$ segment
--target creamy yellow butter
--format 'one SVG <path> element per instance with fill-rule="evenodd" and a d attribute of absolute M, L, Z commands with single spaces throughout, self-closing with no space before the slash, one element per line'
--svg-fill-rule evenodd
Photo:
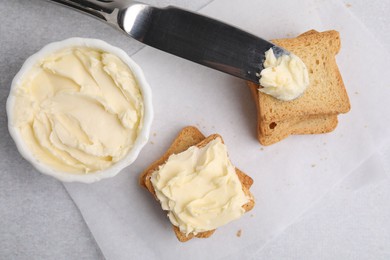
<path fill-rule="evenodd" d="M 105 169 L 124 157 L 132 147 L 142 126 L 143 116 L 143 100 L 141 92 L 129 67 L 116 56 L 100 50 L 83 47 L 73 47 L 59 51 L 44 58 L 23 78 L 17 89 L 15 99 L 13 125 L 19 129 L 22 138 L 36 159 L 56 170 L 72 173 L 83 174 Z"/>
<path fill-rule="evenodd" d="M 194 146 L 181 153 L 171 155 L 167 161 L 156 171 L 152 174 L 151 181 L 163 209 L 169 211 L 168 216 L 172 224 L 178 227 L 182 233 L 188 234 L 191 233 L 195 234 L 206 231 L 212 230 L 229 222 L 240 217 L 246 211 L 241 207 L 250 200 L 244 193 L 242 189 L 242 185 L 228 157 L 226 146 L 222 143 L 221 139 L 217 138 L 201 148 Z"/>
<path fill-rule="evenodd" d="M 260 88 L 259 91 L 263 92 L 283 101 L 287 101 L 295 99 L 302 95 L 308 86 L 309 84 L 309 75 L 306 66 L 301 59 L 293 54 L 283 55 L 277 58 L 275 56 L 272 48 L 265 52 L 266 58 L 263 64 L 264 68 L 260 73 L 260 85 L 264 88 Z"/>

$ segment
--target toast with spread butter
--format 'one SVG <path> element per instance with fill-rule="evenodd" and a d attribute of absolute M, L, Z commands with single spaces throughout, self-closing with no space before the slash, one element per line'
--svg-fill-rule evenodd
<path fill-rule="evenodd" d="M 154 172 L 159 169 L 159 166 L 164 164 L 172 154 L 177 154 L 186 150 L 192 146 L 203 147 L 216 138 L 221 138 L 223 143 L 223 139 L 217 134 L 211 135 L 206 138 L 196 127 L 189 126 L 184 128 L 177 136 L 164 155 L 159 159 L 154 162 L 140 175 L 139 184 L 144 187 L 158 200 L 153 186 L 151 181 L 151 177 Z M 247 203 L 242 206 L 246 212 L 252 209 L 255 203 L 254 198 L 249 189 L 253 183 L 253 179 L 235 167 L 236 173 L 242 185 L 242 189 L 244 193 L 249 199 L 248 203 Z M 188 236 L 180 231 L 178 227 L 172 225 L 175 233 L 179 241 L 185 242 L 195 237 L 200 238 L 206 238 L 211 236 L 215 230 L 213 230 L 197 233 L 195 236 L 192 232 Z"/>
<path fill-rule="evenodd" d="M 336 127 L 338 122 L 337 115 L 341 113 L 347 113 L 350 109 L 350 102 L 342 78 L 335 60 L 335 55 L 340 51 L 340 37 L 337 31 L 318 32 L 313 29 L 295 38 L 274 40 L 272 42 L 288 50 L 301 58 L 307 67 L 309 74 L 309 86 L 302 96 L 292 101 L 281 101 L 271 96 L 258 91 L 259 86 L 253 83 L 248 83 L 256 103 L 258 114 L 258 138 L 261 144 L 268 145 L 275 143 L 293 134 L 314 134 L 332 132 Z"/>

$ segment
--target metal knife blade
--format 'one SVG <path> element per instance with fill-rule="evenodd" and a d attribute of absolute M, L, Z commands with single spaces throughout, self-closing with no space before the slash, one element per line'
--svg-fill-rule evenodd
<path fill-rule="evenodd" d="M 87 13 L 107 22 L 115 27 L 124 31 L 133 38 L 147 45 L 197 63 L 235 76 L 259 84 L 259 74 L 262 69 L 266 51 L 272 47 L 276 57 L 289 52 L 268 41 L 230 25 L 208 17 L 175 7 L 158 8 L 142 3 L 131 1 L 97 0 L 50 0 Z"/>

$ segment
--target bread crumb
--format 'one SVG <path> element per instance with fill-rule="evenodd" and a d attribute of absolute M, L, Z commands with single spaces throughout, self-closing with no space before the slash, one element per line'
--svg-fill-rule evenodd
<path fill-rule="evenodd" d="M 242 231 L 241 229 L 237 231 L 236 235 L 237 237 L 241 237 Z"/>
<path fill-rule="evenodd" d="M 352 4 L 348 3 L 345 4 L 347 8 L 353 7 L 352 6 Z"/>
<path fill-rule="evenodd" d="M 151 144 L 153 144 L 151 145 L 155 144 L 152 140 L 150 143 Z"/>
<path fill-rule="evenodd" d="M 157 134 L 155 131 L 153 134 L 154 138 Z"/>
<path fill-rule="evenodd" d="M 312 164 L 311 166 L 312 168 L 316 167 L 316 164 Z"/>
<path fill-rule="evenodd" d="M 264 151 L 264 148 L 262 147 L 259 149 L 262 151 Z"/>

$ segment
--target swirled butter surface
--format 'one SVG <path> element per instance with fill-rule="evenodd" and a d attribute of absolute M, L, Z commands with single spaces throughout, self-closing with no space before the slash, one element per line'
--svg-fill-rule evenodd
<path fill-rule="evenodd" d="M 264 68 L 260 73 L 260 85 L 264 88 L 260 88 L 259 91 L 284 101 L 289 101 L 297 98 L 302 95 L 309 85 L 309 77 L 307 67 L 300 58 L 293 54 L 286 54 L 276 57 L 271 47 L 265 54 L 266 58 L 263 64 Z"/>
<path fill-rule="evenodd" d="M 41 162 L 59 171 L 80 174 L 85 174 L 105 169 L 124 157 L 132 147 L 142 126 L 143 116 L 143 98 L 137 82 L 130 69 L 119 57 L 101 50 L 84 47 L 72 47 L 54 53 L 46 57 L 39 62 L 24 76 L 15 93 L 14 119 L 12 123 L 20 130 L 21 137 L 36 159 Z"/>
<path fill-rule="evenodd" d="M 206 231 L 212 230 L 229 222 L 240 217 L 245 211 L 242 206 L 250 200 L 243 191 L 241 183 L 235 171 L 235 167 L 231 163 L 228 157 L 226 146 L 222 142 L 220 138 L 216 138 L 205 146 L 200 148 L 193 146 L 181 153 L 171 155 L 167 161 L 156 171 L 152 174 L 151 181 L 157 197 L 161 203 L 163 209 L 168 211 L 168 216 L 172 224 L 179 227 L 180 231 L 187 235 L 191 233 L 195 234 Z"/>

